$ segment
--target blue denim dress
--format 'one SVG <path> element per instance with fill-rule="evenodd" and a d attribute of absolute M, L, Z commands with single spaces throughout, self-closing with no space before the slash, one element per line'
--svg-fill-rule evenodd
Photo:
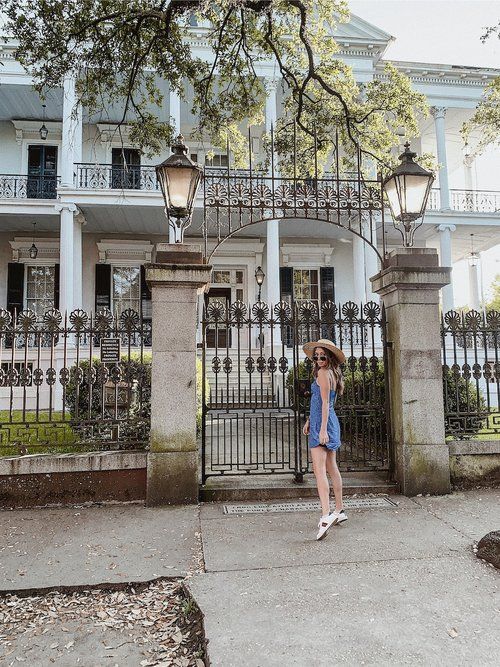
<path fill-rule="evenodd" d="M 311 385 L 310 422 L 309 447 L 315 447 L 320 444 L 319 437 L 322 419 L 322 403 L 321 390 L 316 380 L 314 380 Z M 341 446 L 340 433 L 340 426 L 338 418 L 334 410 L 335 390 L 331 389 L 330 395 L 328 421 L 327 424 L 328 442 L 326 445 L 329 450 L 336 451 Z"/>

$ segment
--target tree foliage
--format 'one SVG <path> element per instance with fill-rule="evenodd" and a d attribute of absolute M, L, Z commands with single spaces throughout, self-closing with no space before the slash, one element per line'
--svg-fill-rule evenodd
<path fill-rule="evenodd" d="M 500 274 L 496 274 L 495 278 L 491 286 L 492 293 L 492 297 L 490 301 L 486 305 L 487 310 L 493 310 L 500 311 Z"/>
<path fill-rule="evenodd" d="M 266 88 L 262 65 L 271 63 L 282 86 L 283 113 L 275 145 L 284 158 L 296 144 L 302 173 L 312 172 L 313 135 L 316 131 L 320 170 L 326 161 L 336 130 L 343 144 L 346 163 L 352 163 L 359 145 L 366 162 L 375 157 L 387 164 L 391 159 L 391 149 L 400 145 L 402 131 L 408 139 L 418 134 L 418 115 L 427 113 L 425 97 L 411 88 L 408 78 L 388 64 L 383 78 L 360 85 L 355 81 L 352 70 L 339 55 L 340 47 L 334 36 L 336 26 L 349 20 L 347 0 L 6 0 L 9 33 L 19 42 L 18 59 L 33 75 L 39 91 L 59 86 L 66 75 L 75 77 L 79 99 L 93 115 L 121 101 L 121 123 L 131 126 L 130 140 L 146 154 L 159 153 L 172 139 L 173 123 L 158 121 L 166 89 L 162 82 L 191 102 L 195 120 L 194 137 L 224 147 L 229 137 L 239 167 L 246 159 L 244 144 L 245 125 L 263 122 Z M 205 59 L 195 55 L 193 34 L 208 44 Z M 195 16 L 198 27 L 191 26 Z M 294 142 L 294 121 L 297 128 Z"/>
<path fill-rule="evenodd" d="M 487 85 L 483 96 L 476 109 L 474 114 L 470 120 L 463 124 L 461 131 L 462 137 L 467 145 L 472 130 L 479 130 L 480 134 L 479 144 L 475 150 L 476 155 L 482 153 L 486 147 L 493 145 L 500 145 L 500 77 L 497 77 Z M 480 37 L 483 43 L 491 37 L 495 35 L 500 39 L 500 21 L 498 24 L 485 28 L 485 33 Z"/>
<path fill-rule="evenodd" d="M 480 132 L 480 139 L 475 152 L 479 154 L 484 151 L 487 146 L 500 146 L 500 77 L 496 77 L 486 86 L 484 94 L 476 109 L 474 114 L 470 120 L 463 125 L 462 130 L 462 135 L 465 141 L 467 142 L 471 132 L 475 130 Z"/>

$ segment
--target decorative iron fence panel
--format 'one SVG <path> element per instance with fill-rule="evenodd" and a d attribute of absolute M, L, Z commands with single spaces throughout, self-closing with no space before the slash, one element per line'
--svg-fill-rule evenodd
<path fill-rule="evenodd" d="M 57 188 L 59 184 L 59 177 L 42 175 L 12 175 L 0 174 L 0 199 L 55 199 L 57 196 Z"/>
<path fill-rule="evenodd" d="M 150 424 L 151 369 L 151 323 L 142 320 L 134 310 L 126 310 L 117 318 L 106 308 L 94 315 L 79 309 L 64 317 L 57 309 L 51 309 L 40 319 L 29 309 L 13 316 L 7 311 L 0 309 L 0 455 L 24 453 L 145 448 L 148 444 Z"/>
<path fill-rule="evenodd" d="M 293 473 L 298 479 L 311 470 L 307 440 L 301 431 L 308 413 L 313 365 L 305 357 L 301 347 L 305 341 L 327 338 L 342 348 L 347 358 L 344 367 L 345 391 L 335 404 L 342 431 L 342 445 L 338 461 L 344 470 L 387 469 L 389 462 L 389 444 L 387 375 L 384 362 L 385 318 L 379 305 L 371 302 L 361 307 L 352 302 L 340 306 L 328 301 L 319 309 L 315 302 L 306 302 L 297 307 L 283 301 L 272 308 L 263 302 L 250 306 L 238 301 L 227 308 L 225 302 L 214 300 L 205 309 L 203 320 L 203 373 L 206 381 L 203 385 L 202 408 L 202 458 L 203 480 L 212 475 L 239 474 Z"/>
<path fill-rule="evenodd" d="M 474 310 L 465 313 L 450 311 L 443 315 L 441 328 L 443 364 L 443 389 L 445 409 L 445 427 L 446 435 L 456 438 L 469 438 L 478 437 L 484 439 L 500 437 L 500 363 L 499 352 L 500 330 L 500 312 L 493 310 L 481 313 Z"/>

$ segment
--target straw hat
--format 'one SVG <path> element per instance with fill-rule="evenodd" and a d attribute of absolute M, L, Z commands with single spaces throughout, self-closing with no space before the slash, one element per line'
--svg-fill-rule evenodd
<path fill-rule="evenodd" d="M 320 347 L 329 350 L 334 356 L 340 364 L 344 363 L 346 359 L 345 354 L 329 340 L 325 339 L 321 339 L 319 340 L 306 343 L 303 347 L 305 354 L 310 358 L 312 358 L 315 348 Z"/>

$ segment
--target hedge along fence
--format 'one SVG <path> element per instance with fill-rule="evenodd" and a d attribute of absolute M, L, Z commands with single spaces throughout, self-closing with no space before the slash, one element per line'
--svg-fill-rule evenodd
<path fill-rule="evenodd" d="M 119 416 L 128 417 L 134 424 L 134 428 L 142 424 L 149 435 L 151 416 L 151 384 L 152 356 L 151 352 L 143 353 L 142 357 L 137 353 L 131 352 L 130 358 L 126 355 L 122 356 L 121 363 L 124 382 L 129 385 L 128 390 L 129 403 L 122 409 L 122 414 L 118 411 Z M 99 384 L 90 392 L 89 377 L 96 378 L 102 366 L 100 358 L 92 358 L 92 371 L 90 371 L 90 361 L 86 360 L 79 362 L 80 374 L 80 382 L 77 396 L 77 380 L 76 363 L 70 371 L 70 380 L 67 385 L 65 396 L 65 405 L 71 416 L 74 428 L 78 429 L 78 421 L 98 421 L 102 414 L 110 416 L 114 415 L 114 405 L 112 410 L 102 405 L 103 395 Z M 196 358 L 196 371 L 197 431 L 201 431 L 202 407 L 202 365 L 201 360 Z M 122 434 L 127 435 L 127 421 L 121 425 Z M 208 381 L 206 381 L 207 396 L 209 391 Z"/>
<path fill-rule="evenodd" d="M 450 370 L 443 370 L 443 399 L 447 416 L 445 423 L 445 436 L 457 439 L 466 439 L 480 432 L 489 413 L 484 399 L 481 394 L 477 393 L 475 383 L 462 377 L 458 377 Z M 368 368 L 363 372 L 359 367 L 359 361 L 354 371 L 349 369 L 344 375 L 345 386 L 343 399 L 339 397 L 339 406 L 344 401 L 350 405 L 384 405 L 386 398 L 385 373 L 383 362 L 379 360 L 374 368 Z M 297 369 L 297 379 L 303 380 L 312 379 L 312 363 L 301 361 Z M 351 429 L 355 430 L 356 408 L 350 408 L 347 413 L 343 408 L 343 412 L 346 417 L 344 427 L 348 433 Z M 292 369 L 288 374 L 287 383 L 293 399 L 293 391 L 294 372 Z M 300 410 L 308 410 L 308 400 L 299 398 Z"/>

